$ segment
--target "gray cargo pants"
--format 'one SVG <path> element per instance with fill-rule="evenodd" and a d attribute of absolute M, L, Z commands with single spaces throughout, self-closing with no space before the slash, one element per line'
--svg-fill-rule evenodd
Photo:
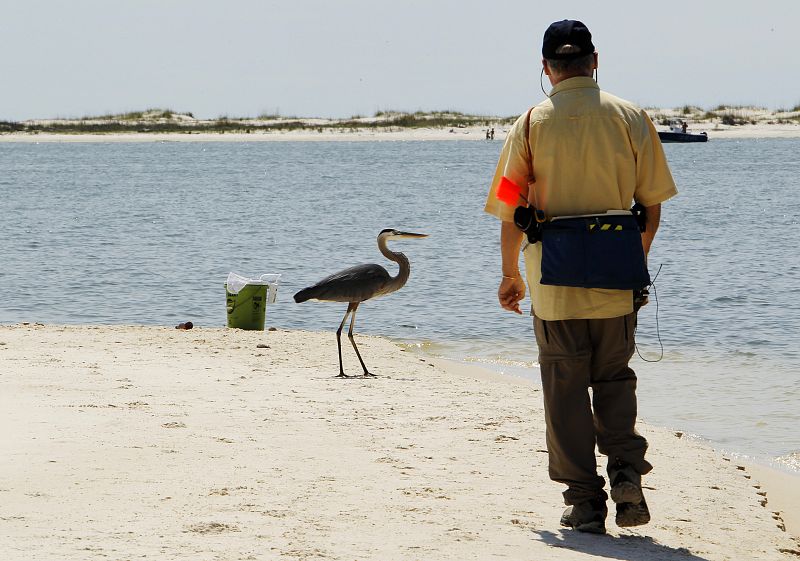
<path fill-rule="evenodd" d="M 607 458 L 610 478 L 624 464 L 642 476 L 653 468 L 644 458 L 648 443 L 635 429 L 637 410 L 635 372 L 627 365 L 634 351 L 635 313 L 614 318 L 546 321 L 534 316 L 534 329 L 538 347 L 543 389 L 550 478 L 569 486 L 563 494 L 567 505 L 577 504 L 593 498 L 608 498 L 603 489 L 605 481 L 597 472 L 595 445 Z M 592 391 L 591 402 L 588 389 Z"/>

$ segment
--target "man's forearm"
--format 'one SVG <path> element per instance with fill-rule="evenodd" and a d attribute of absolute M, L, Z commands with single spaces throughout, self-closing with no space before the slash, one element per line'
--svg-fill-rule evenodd
<path fill-rule="evenodd" d="M 642 234 L 642 242 L 645 255 L 648 254 L 660 223 L 661 209 L 661 203 L 655 205 L 646 207 L 646 226 L 645 230 Z"/>
<path fill-rule="evenodd" d="M 519 254 L 524 235 L 514 223 L 503 221 L 501 228 L 501 236 L 502 274 L 508 277 L 521 276 L 519 270 Z"/>

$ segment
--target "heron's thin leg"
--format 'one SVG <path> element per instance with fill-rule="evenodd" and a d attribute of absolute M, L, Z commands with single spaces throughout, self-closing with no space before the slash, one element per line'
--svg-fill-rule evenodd
<path fill-rule="evenodd" d="M 367 369 L 356 345 L 353 334 L 354 325 L 356 314 L 356 310 L 359 304 L 360 303 L 351 304 L 352 308 L 352 315 L 350 325 L 348 332 L 348 337 L 350 340 L 360 362 L 365 376 L 374 376 L 374 374 L 370 373 Z"/>
<path fill-rule="evenodd" d="M 347 377 L 344 373 L 342 361 L 341 344 L 340 338 L 343 327 L 348 317 L 354 309 L 352 303 L 348 305 L 348 308 L 340 325 L 336 333 L 337 337 L 337 343 L 339 359 L 340 371 L 337 377 Z M 352 321 L 351 324 L 352 327 Z"/>

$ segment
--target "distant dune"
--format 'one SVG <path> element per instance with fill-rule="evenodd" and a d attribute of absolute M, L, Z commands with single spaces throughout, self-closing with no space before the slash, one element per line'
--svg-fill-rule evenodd
<path fill-rule="evenodd" d="M 167 109 L 151 109 L 120 114 L 66 119 L 61 118 L 13 122 L 0 120 L 0 140 L 13 140 L 60 141 L 94 139 L 102 135 L 104 140 L 284 140 L 444 140 L 455 139 L 468 140 L 487 139 L 487 132 L 495 129 L 495 140 L 502 139 L 517 116 L 470 115 L 454 111 L 409 112 L 381 111 L 370 117 L 357 115 L 342 119 L 264 115 L 256 117 L 235 117 L 223 116 L 213 119 L 199 119 L 189 112 L 178 112 Z M 711 110 L 689 105 L 673 109 L 645 108 L 653 120 L 661 128 L 676 120 L 684 120 L 692 131 L 708 131 L 710 138 L 743 137 L 800 137 L 800 107 L 774 110 L 757 107 L 721 105 Z"/>

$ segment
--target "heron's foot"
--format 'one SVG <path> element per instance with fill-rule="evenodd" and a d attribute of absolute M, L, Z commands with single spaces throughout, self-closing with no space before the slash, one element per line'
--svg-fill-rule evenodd
<path fill-rule="evenodd" d="M 352 376 L 341 373 L 335 376 L 337 378 L 351 379 L 368 378 L 377 378 L 377 375 L 371 373 L 367 371 L 365 371 L 362 375 L 358 376 L 354 375 Z"/>

